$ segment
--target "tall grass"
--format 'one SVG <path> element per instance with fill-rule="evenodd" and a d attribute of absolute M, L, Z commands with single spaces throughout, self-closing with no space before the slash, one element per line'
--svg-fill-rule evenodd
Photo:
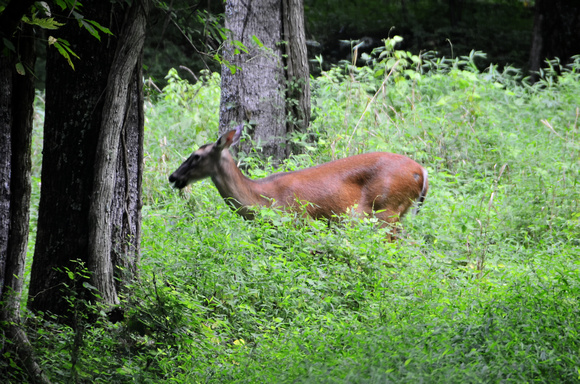
<path fill-rule="evenodd" d="M 119 326 L 105 323 L 88 330 L 76 377 L 60 363 L 74 334 L 69 329 L 53 325 L 40 327 L 36 345 L 47 371 L 56 382 L 77 379 L 96 382 L 328 383 L 445 382 L 572 382 L 580 380 L 580 277 L 579 270 L 580 242 L 580 135 L 578 123 L 580 103 L 580 63 L 543 74 L 542 80 L 533 86 L 526 83 L 516 69 L 477 71 L 473 62 L 479 54 L 453 60 L 424 61 L 403 52 L 370 57 L 371 65 L 361 68 L 348 65 L 334 68 L 312 80 L 315 143 L 301 142 L 305 151 L 277 167 L 251 156 L 242 158 L 254 178 L 279 170 L 295 169 L 362 152 L 389 151 L 408 155 L 428 168 L 431 188 L 420 215 L 404 219 L 404 231 L 398 243 L 384 243 L 384 235 L 371 220 L 327 226 L 323 221 L 302 221 L 264 208 L 253 222 L 245 221 L 229 210 L 209 181 L 198 182 L 179 194 L 168 185 L 167 176 L 197 146 L 217 138 L 220 76 L 208 73 L 198 84 L 188 84 L 171 71 L 169 86 L 147 105 L 141 280 L 132 287 L 127 321 Z"/>

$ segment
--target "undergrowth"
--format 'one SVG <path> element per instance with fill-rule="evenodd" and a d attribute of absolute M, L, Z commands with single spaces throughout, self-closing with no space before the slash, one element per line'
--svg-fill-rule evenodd
<path fill-rule="evenodd" d="M 481 53 L 453 60 L 421 58 L 387 48 L 368 58 L 368 67 L 337 66 L 312 80 L 313 131 L 317 141 L 300 143 L 305 150 L 275 168 L 271 163 L 242 158 L 253 178 L 281 170 L 298 169 L 361 152 L 386 151 L 408 155 L 428 168 L 431 188 L 420 214 L 406 217 L 397 243 L 384 242 L 385 235 L 370 218 L 335 224 L 301 219 L 264 208 L 254 222 L 245 221 L 229 210 L 209 180 L 198 182 L 179 194 L 167 183 L 167 177 L 197 146 L 216 139 L 219 104 L 219 75 L 207 73 L 198 84 L 189 84 L 172 71 L 163 94 L 147 102 L 142 255 L 139 278 L 123 302 L 128 310 L 125 322 L 113 325 L 102 319 L 87 328 L 74 368 L 64 365 L 76 335 L 66 326 L 30 321 L 35 348 L 48 374 L 56 382 L 366 383 L 467 382 L 574 382 L 580 379 L 580 278 L 579 274 L 580 224 L 580 135 L 578 123 L 580 103 L 580 63 L 542 73 L 542 81 L 530 86 L 516 68 L 477 70 L 473 62 Z"/>

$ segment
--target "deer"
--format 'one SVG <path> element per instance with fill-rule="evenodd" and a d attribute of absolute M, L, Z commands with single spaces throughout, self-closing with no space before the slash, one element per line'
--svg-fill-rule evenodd
<path fill-rule="evenodd" d="M 239 142 L 242 133 L 243 125 L 239 126 L 221 135 L 215 143 L 205 144 L 191 154 L 169 177 L 169 182 L 176 188 L 181 190 L 190 184 L 209 177 L 226 203 L 237 213 L 246 219 L 253 220 L 256 206 L 278 207 L 317 219 L 337 220 L 340 215 L 350 212 L 359 215 L 374 215 L 380 222 L 382 227 L 390 226 L 394 234 L 394 226 L 414 204 L 413 215 L 417 214 L 426 197 L 429 187 L 427 170 L 412 159 L 403 155 L 385 152 L 376 152 L 360 154 L 336 160 L 316 166 L 300 170 L 276 173 L 260 179 L 250 179 L 241 172 L 233 158 L 229 148 Z"/>

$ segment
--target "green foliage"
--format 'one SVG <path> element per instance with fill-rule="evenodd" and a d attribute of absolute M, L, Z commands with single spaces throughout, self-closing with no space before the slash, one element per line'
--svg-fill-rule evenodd
<path fill-rule="evenodd" d="M 87 20 L 81 15 L 74 11 L 73 14 L 77 19 L 79 23 L 79 27 L 85 28 L 93 37 L 100 41 L 100 36 L 99 31 L 109 35 L 113 34 L 109 29 L 101 25 L 97 22 L 92 20 Z"/>
<path fill-rule="evenodd" d="M 67 40 L 60 38 L 55 38 L 50 35 L 49 40 L 49 45 L 53 45 L 59 52 L 67 61 L 74 71 L 74 65 L 72 62 L 71 56 L 79 59 L 78 55 L 71 49 L 70 44 Z"/>
<path fill-rule="evenodd" d="M 56 5 L 62 10 L 67 10 L 77 21 L 80 28 L 84 28 L 94 37 L 100 41 L 100 33 L 112 35 L 112 31 L 93 20 L 86 19 L 79 11 L 84 6 L 76 0 L 57 0 Z M 52 12 L 50 6 L 45 2 L 36 2 L 30 9 L 30 14 L 22 17 L 21 22 L 47 30 L 56 30 L 66 24 L 57 21 L 51 16 Z M 62 56 L 66 59 L 70 66 L 74 69 L 72 58 L 80 58 L 72 49 L 69 42 L 65 39 L 48 36 L 48 45 L 55 47 Z M 2 39 L 3 46 L 8 50 L 1 53 L 7 55 L 9 51 L 18 55 L 15 45 L 8 39 L 4 37 Z M 22 63 L 18 62 L 16 68 L 18 74 L 24 75 L 26 71 Z M 4 11 L 4 7 L 0 7 L 0 13 Z M 33 71 L 30 67 L 28 70 Z"/>
<path fill-rule="evenodd" d="M 75 333 L 69 327 L 30 321 L 34 342 L 46 372 L 57 381 L 264 383 L 505 382 L 574 382 L 579 380 L 580 252 L 580 149 L 579 143 L 580 59 L 571 66 L 544 72 L 538 85 L 528 85 L 516 69 L 490 67 L 481 73 L 475 64 L 481 53 L 453 59 L 431 59 L 393 50 L 389 40 L 382 51 L 368 56 L 369 67 L 337 66 L 312 79 L 314 120 L 311 127 L 319 141 L 303 145 L 309 150 L 279 166 L 280 170 L 294 170 L 357 153 L 379 150 L 407 154 L 428 168 L 431 188 L 420 214 L 405 218 L 398 242 L 389 244 L 373 218 L 346 218 L 331 225 L 268 209 L 260 210 L 255 221 L 246 221 L 229 210 L 209 180 L 198 182 L 179 193 L 171 189 L 166 178 L 195 147 L 218 138 L 219 75 L 207 73 L 193 86 L 171 71 L 162 94 L 147 102 L 141 278 L 129 289 L 122 306 L 127 309 L 125 321 L 114 325 L 102 319 L 84 329 L 82 346 L 78 348 L 75 377 L 70 362 Z M 248 174 L 260 177 L 278 170 L 266 161 L 248 155 L 242 159 Z"/>
<path fill-rule="evenodd" d="M 38 18 L 34 15 L 29 19 L 28 17 L 24 16 L 22 19 L 22 21 L 28 24 L 38 26 L 44 29 L 54 30 L 64 25 L 63 23 L 60 23 L 56 21 L 52 18 Z"/>

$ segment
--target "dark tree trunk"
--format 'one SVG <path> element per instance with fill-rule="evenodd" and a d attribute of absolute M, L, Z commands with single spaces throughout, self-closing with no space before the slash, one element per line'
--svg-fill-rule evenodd
<path fill-rule="evenodd" d="M 24 75 L 16 73 L 16 59 L 0 55 L 0 151 L 3 155 L 0 160 L 0 321 L 3 325 L 3 342 L 7 341 L 8 345 L 1 345 L 15 353 L 28 375 L 31 382 L 38 383 L 48 383 L 47 379 L 36 362 L 33 351 L 26 334 L 20 326 L 20 301 L 23 285 L 23 275 L 26 259 L 29 225 L 31 155 L 32 121 L 34 93 L 34 76 L 30 71 L 34 66 L 36 56 L 32 27 L 24 25 L 12 40 L 13 45 L 18 48 L 18 61 L 27 69 Z M 7 353 L 2 349 L 1 354 Z"/>
<path fill-rule="evenodd" d="M 50 48 L 47 61 L 46 106 L 41 195 L 39 210 L 37 239 L 31 274 L 29 305 L 34 311 L 48 311 L 66 317 L 69 311 L 63 286 L 71 283 L 64 270 L 76 270 L 75 260 L 83 261 L 93 275 L 93 284 L 102 289 L 102 280 L 112 281 L 112 276 L 96 265 L 103 260 L 114 272 L 117 265 L 123 266 L 128 273 L 134 271 L 139 251 L 140 215 L 141 149 L 132 145 L 142 145 L 143 128 L 141 87 L 138 66 L 141 49 L 125 46 L 127 27 L 132 21 L 131 6 L 106 2 L 95 2 L 83 9 L 85 17 L 109 27 L 116 37 L 102 36 L 100 42 L 72 23 L 59 30 L 56 36 L 66 38 L 80 59 L 74 60 L 75 68 L 74 72 L 59 54 Z M 103 208 L 105 216 L 101 229 L 110 242 L 107 250 L 91 252 L 91 228 L 96 223 L 90 217 L 91 204 L 101 204 L 103 198 L 108 201 Z M 101 293 L 107 303 L 116 303 L 115 290 L 106 282 L 106 289 Z M 132 65 L 119 64 L 118 58 L 128 53 L 136 56 Z M 132 4 L 138 8 L 143 2 L 138 1 Z M 100 189 L 103 183 L 108 184 L 107 190 Z M 104 163 L 108 164 L 104 174 L 102 167 Z M 123 165 L 135 161 L 130 167 Z"/>
<path fill-rule="evenodd" d="M 544 60 L 558 58 L 564 63 L 572 56 L 580 53 L 580 2 L 577 0 L 536 0 L 535 7 L 535 13 L 533 33 L 529 64 L 532 82 L 538 81 L 538 73 Z"/>
<path fill-rule="evenodd" d="M 308 68 L 306 56 L 302 3 L 297 0 L 266 0 L 252 1 L 230 0 L 225 4 L 226 28 L 231 31 L 224 52 L 224 60 L 237 67 L 234 73 L 228 65 L 222 66 L 222 95 L 220 109 L 220 133 L 224 133 L 234 125 L 242 122 L 249 123 L 250 129 L 246 131 L 262 147 L 263 155 L 281 159 L 286 156 L 286 137 L 289 131 L 307 129 L 310 113 L 308 79 Z M 244 143 L 241 150 L 248 152 L 251 147 L 250 143 Z M 247 48 L 248 52 L 241 50 L 235 42 L 240 42 Z M 286 61 L 282 58 L 286 54 L 290 55 Z M 287 103 L 291 103 L 290 109 Z"/>
<path fill-rule="evenodd" d="M 10 233 L 10 210 L 11 188 L 12 146 L 11 140 L 12 136 L 12 95 L 13 91 L 12 82 L 12 69 L 13 65 L 12 60 L 0 55 L 0 151 L 3 155 L 0 158 L 0 291 L 0 297 L 2 295 L 5 282 L 8 245 L 8 241 Z"/>
<path fill-rule="evenodd" d="M 31 152 L 33 116 L 33 106 L 35 91 L 33 74 L 27 71 L 25 75 L 18 74 L 13 69 L 12 74 L 12 84 L 13 88 L 12 101 L 11 166 L 10 189 L 10 224 L 8 244 L 6 255 L 6 275 L 4 288 L 12 291 L 14 300 L 10 302 L 14 313 L 19 313 L 20 297 L 23 286 L 23 276 L 27 251 L 29 228 L 29 212 L 31 192 Z M 32 28 L 24 27 L 19 39 L 19 58 L 26 68 L 34 68 L 36 54 Z"/>
<path fill-rule="evenodd" d="M 103 98 L 107 83 L 108 73 L 116 46 L 116 38 L 103 37 L 101 42 L 93 38 L 72 22 L 57 31 L 59 36 L 69 41 L 73 50 L 81 58 L 74 61 L 75 71 L 71 68 L 65 59 L 54 49 L 48 49 L 46 69 L 46 94 L 43 155 L 41 177 L 41 193 L 35 250 L 31 273 L 28 304 L 33 311 L 47 311 L 60 315 L 67 315 L 68 306 L 64 293 L 64 284 L 68 283 L 64 269 L 75 270 L 74 259 L 88 263 L 88 214 L 91 193 L 93 189 L 94 161 L 103 107 Z M 109 16 L 113 11 L 111 2 L 96 2 L 85 10 L 85 17 L 106 26 L 110 24 Z M 113 33 L 118 32 L 111 26 Z"/>
<path fill-rule="evenodd" d="M 455 28 L 461 20 L 462 16 L 463 0 L 448 0 L 448 12 L 450 25 Z"/>
<path fill-rule="evenodd" d="M 310 121 L 310 95 L 309 72 L 305 33 L 304 24 L 304 12 L 302 0 L 283 0 L 283 36 L 286 43 L 284 52 L 287 87 L 286 98 L 287 120 L 287 132 L 307 132 Z M 289 156 L 292 148 L 287 147 L 286 156 Z"/>

